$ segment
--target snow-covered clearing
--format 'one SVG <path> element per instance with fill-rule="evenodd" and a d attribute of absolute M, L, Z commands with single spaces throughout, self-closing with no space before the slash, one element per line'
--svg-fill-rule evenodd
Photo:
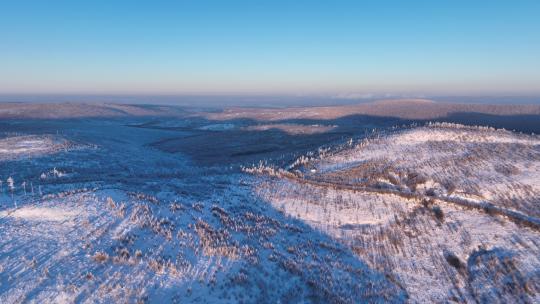
<path fill-rule="evenodd" d="M 51 136 L 35 136 L 32 135 L 28 136 L 14 136 L 0 139 L 0 161 L 20 157 L 28 157 L 44 155 L 56 152 L 62 149 L 66 149 L 70 148 L 70 145 L 67 141 L 57 137 Z"/>
<path fill-rule="evenodd" d="M 68 211 L 63 208 L 54 207 L 50 208 L 38 207 L 21 207 L 23 208 L 13 210 L 12 212 L 4 211 L 0 212 L 0 217 L 8 217 L 17 219 L 21 219 L 33 221 L 50 221 L 63 222 L 69 220 L 73 218 L 78 214 L 74 212 Z"/>

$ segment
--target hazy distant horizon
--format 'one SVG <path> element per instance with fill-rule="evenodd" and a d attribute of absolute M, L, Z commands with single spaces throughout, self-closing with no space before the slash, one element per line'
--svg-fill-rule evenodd
<path fill-rule="evenodd" d="M 228 107 L 233 106 L 266 107 L 307 106 L 319 106 L 346 105 L 364 103 L 386 99 L 428 99 L 438 102 L 461 103 L 497 104 L 540 104 L 540 95 L 522 96 L 495 96 L 483 95 L 467 96 L 435 95 L 431 96 L 427 95 L 358 94 L 338 95 L 251 95 L 244 94 L 228 95 L 181 95 L 133 95 L 125 94 L 121 95 L 99 94 L 0 94 L 0 102 L 45 103 L 62 103 L 66 102 L 77 103 L 104 103 L 137 104 L 172 105 L 198 107 Z"/>

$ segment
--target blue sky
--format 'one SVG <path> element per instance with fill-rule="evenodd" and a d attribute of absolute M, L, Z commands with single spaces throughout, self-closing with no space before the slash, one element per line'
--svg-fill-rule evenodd
<path fill-rule="evenodd" d="M 343 96 L 369 94 L 512 94 L 523 95 L 540 93 L 540 1 L 237 1 L 21 1 L 0 1 L 0 93 L 161 94 L 334 94 Z"/>

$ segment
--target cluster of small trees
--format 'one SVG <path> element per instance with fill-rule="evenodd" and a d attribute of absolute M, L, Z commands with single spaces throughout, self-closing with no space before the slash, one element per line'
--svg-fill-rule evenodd
<path fill-rule="evenodd" d="M 491 131 L 495 131 L 498 129 L 488 126 L 472 125 L 474 126 L 460 124 L 456 123 L 442 122 L 429 122 L 425 125 L 428 127 L 448 128 L 455 129 L 469 129 L 478 130 Z"/>
<path fill-rule="evenodd" d="M 7 189 L 7 190 L 11 196 L 11 198 L 17 208 L 17 203 L 15 199 L 15 194 L 17 190 L 17 184 L 14 177 L 10 176 L 5 180 L 5 184 L 4 181 L 0 179 L 0 193 L 4 193 L 4 184 L 6 185 Z M 32 196 L 33 195 L 35 194 L 34 189 L 33 182 L 28 182 L 24 180 L 20 183 L 20 188 L 23 192 L 25 196 L 28 195 L 28 190 Z M 41 196 L 41 187 L 39 187 L 39 193 Z"/>
<path fill-rule="evenodd" d="M 55 178 L 59 178 L 65 176 L 65 173 L 59 170 L 55 167 L 49 172 L 45 172 L 41 173 L 40 178 L 41 179 L 43 180 L 49 178 L 47 177 L 51 176 Z"/>
<path fill-rule="evenodd" d="M 241 171 L 252 174 L 268 175 L 269 176 L 282 177 L 286 176 L 291 177 L 295 177 L 296 175 L 295 174 L 283 169 L 265 165 L 261 163 L 258 164 L 260 165 L 249 167 L 241 167 Z M 298 171 L 295 171 L 296 174 L 302 174 Z"/>

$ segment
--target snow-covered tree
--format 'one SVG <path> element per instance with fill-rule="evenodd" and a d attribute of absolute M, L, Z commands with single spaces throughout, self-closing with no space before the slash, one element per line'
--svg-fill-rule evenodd
<path fill-rule="evenodd" d="M 8 176 L 7 182 L 6 180 L 7 184 L 7 185 L 12 194 L 15 189 L 14 183 L 14 179 L 10 176 L 9 178 Z"/>
<path fill-rule="evenodd" d="M 53 168 L 52 173 L 55 178 L 59 178 L 64 176 L 64 173 L 63 172 L 56 169 L 56 168 L 57 167 Z"/>
<path fill-rule="evenodd" d="M 14 179 L 10 176 L 9 178 L 8 176 L 7 183 L 8 188 L 10 191 L 12 196 L 12 200 L 15 204 L 16 209 L 17 207 L 17 205 L 14 199 L 14 192 L 15 188 Z"/>

